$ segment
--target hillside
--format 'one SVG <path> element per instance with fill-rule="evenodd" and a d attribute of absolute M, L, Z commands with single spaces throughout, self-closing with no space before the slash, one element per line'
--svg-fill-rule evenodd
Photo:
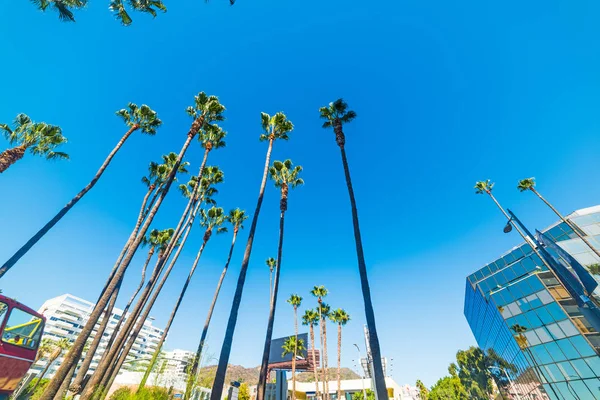
<path fill-rule="evenodd" d="M 256 385 L 258 382 L 260 367 L 248 368 L 237 365 L 229 365 L 227 371 L 225 383 L 228 384 L 233 381 L 247 382 L 250 385 Z M 199 375 L 199 382 L 201 386 L 207 387 L 211 387 L 216 373 L 216 365 L 201 368 Z M 341 380 L 352 379 L 358 379 L 361 377 L 349 368 L 341 368 Z M 303 372 L 296 375 L 299 382 L 314 382 L 314 372 Z M 329 368 L 329 377 L 331 381 L 337 379 L 337 368 Z"/>

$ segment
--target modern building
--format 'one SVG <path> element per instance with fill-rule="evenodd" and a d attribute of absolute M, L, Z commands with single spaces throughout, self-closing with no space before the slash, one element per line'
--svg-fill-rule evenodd
<path fill-rule="evenodd" d="M 53 340 L 68 339 L 72 344 L 87 321 L 95 304 L 70 294 L 65 294 L 48 300 L 40 307 L 39 312 L 43 314 L 47 320 L 43 338 L 49 338 Z M 149 360 L 156 349 L 163 330 L 152 325 L 152 318 L 148 318 L 136 340 L 126 360 L 124 368 L 137 364 L 138 367 Z M 114 308 L 110 321 L 101 341 L 90 368 L 90 372 L 94 371 L 119 320 L 123 315 L 123 310 Z M 62 356 L 53 363 L 45 377 L 52 377 L 54 373 L 62 361 Z M 32 367 L 32 372 L 38 373 L 45 365 L 46 360 L 41 360 Z M 98 326 L 97 324 L 90 338 L 95 338 Z"/>
<path fill-rule="evenodd" d="M 372 387 L 371 378 L 362 379 L 342 380 L 340 387 L 343 400 L 352 400 L 353 395 L 357 394 L 363 394 L 363 391 Z M 385 377 L 389 400 L 416 400 L 405 387 L 399 385 L 390 377 Z M 296 398 L 300 400 L 315 400 L 316 387 L 315 382 L 296 382 Z M 328 382 L 330 396 L 331 400 L 337 400 L 337 380 Z M 290 379 L 287 383 L 289 395 L 291 399 L 292 382 Z M 319 383 L 319 391 L 322 392 L 323 388 L 322 383 Z"/>
<path fill-rule="evenodd" d="M 571 225 L 560 222 L 555 224 L 530 240 L 517 246 L 467 277 L 464 313 L 479 346 L 487 354 L 492 375 L 505 395 L 513 399 L 550 399 L 554 400 L 573 399 L 600 399 L 600 291 L 599 258 L 575 233 L 573 229 L 579 229 L 596 249 L 600 249 L 600 206 L 575 211 L 567 217 Z"/>

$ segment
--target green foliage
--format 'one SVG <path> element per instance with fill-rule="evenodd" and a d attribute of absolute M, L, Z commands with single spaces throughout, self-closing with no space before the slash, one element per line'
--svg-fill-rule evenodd
<path fill-rule="evenodd" d="M 302 324 L 308 326 L 313 325 L 311 326 L 316 326 L 319 322 L 319 316 L 318 312 L 313 309 L 307 309 L 302 317 Z"/>
<path fill-rule="evenodd" d="M 493 189 L 494 183 L 489 180 L 489 179 L 485 181 L 477 181 L 474 187 L 476 190 L 476 194 L 491 193 L 492 189 Z"/>
<path fill-rule="evenodd" d="M 535 179 L 536 178 L 532 177 L 531 178 L 527 178 L 522 180 L 518 183 L 517 187 L 520 192 L 523 192 L 527 190 L 535 189 Z"/>
<path fill-rule="evenodd" d="M 427 400 L 466 400 L 479 399 L 483 400 L 490 397 L 470 397 L 458 377 L 443 377 L 432 387 Z"/>
<path fill-rule="evenodd" d="M 457 364 L 451 364 L 449 371 L 454 379 L 458 377 L 463 386 L 471 398 L 483 399 L 488 398 L 493 392 L 493 387 L 491 374 L 488 369 L 489 365 L 489 361 L 487 356 L 480 348 L 472 346 L 467 350 L 462 350 L 458 351 L 456 356 Z"/>
<path fill-rule="evenodd" d="M 271 272 L 273 272 L 276 265 L 276 260 L 273 258 L 269 258 L 267 259 L 266 260 L 266 264 L 269 268 Z"/>
<path fill-rule="evenodd" d="M 148 168 L 148 176 L 142 178 L 142 182 L 148 187 L 153 186 L 154 188 L 159 187 L 165 182 L 175 165 L 178 158 L 178 154 L 173 152 L 162 156 L 163 163 L 151 162 Z M 187 167 L 189 166 L 189 162 L 181 162 L 177 170 L 177 173 L 188 173 Z M 176 176 L 174 180 L 178 180 Z"/>
<path fill-rule="evenodd" d="M 273 164 L 269 169 L 269 173 L 270 177 L 274 182 L 276 187 L 281 188 L 284 184 L 292 188 L 296 188 L 304 183 L 303 179 L 299 177 L 300 172 L 302 172 L 302 166 L 293 166 L 292 160 L 288 159 L 283 162 L 279 161 L 274 161 Z"/>
<path fill-rule="evenodd" d="M 239 208 L 234 209 L 230 210 L 227 220 L 233 225 L 234 229 L 243 229 L 243 222 L 250 217 L 245 213 L 245 211 Z"/>
<path fill-rule="evenodd" d="M 329 103 L 329 105 L 325 107 L 321 107 L 319 110 L 321 118 L 326 120 L 323 124 L 323 128 L 327 128 L 332 127 L 336 120 L 339 120 L 342 124 L 351 122 L 357 115 L 354 111 L 350 110 L 348 112 L 348 104 L 344 100 L 340 98 L 333 102 Z"/>
<path fill-rule="evenodd" d="M 247 382 L 241 383 L 238 394 L 238 400 L 250 400 L 251 397 L 249 387 Z"/>
<path fill-rule="evenodd" d="M 294 309 L 295 309 L 301 305 L 303 298 L 297 294 L 292 294 L 288 300 L 287 299 L 287 303 L 288 303 L 294 307 Z"/>
<path fill-rule="evenodd" d="M 281 111 L 272 116 L 263 112 L 261 115 L 261 122 L 263 130 L 263 134 L 261 134 L 259 138 L 261 141 L 281 139 L 282 140 L 288 140 L 289 138 L 288 134 L 292 131 L 294 127 L 293 125 Z"/>
<path fill-rule="evenodd" d="M 330 320 L 334 323 L 337 324 L 344 326 L 349 320 L 350 322 L 350 315 L 344 310 L 340 308 L 336 309 L 338 310 L 335 310 L 328 315 Z"/>
<path fill-rule="evenodd" d="M 210 237 L 209 231 L 210 233 L 216 227 L 216 234 L 227 232 L 227 227 L 222 226 L 228 218 L 221 207 L 214 207 L 214 206 L 207 210 L 201 209 L 200 212 L 200 225 L 206 229 L 204 240 L 208 240 Z"/>
<path fill-rule="evenodd" d="M 62 131 L 60 127 L 44 123 L 37 123 L 32 121 L 28 115 L 22 113 L 17 115 L 11 128 L 6 124 L 0 124 L 0 132 L 12 145 L 23 146 L 32 154 L 42 156 L 49 160 L 60 159 L 69 159 L 69 154 L 54 150 L 67 142 L 67 138 L 62 135 Z"/>
<path fill-rule="evenodd" d="M 314 286 L 310 293 L 314 296 L 320 299 L 327 296 L 328 292 L 324 285 L 319 285 L 321 286 Z"/>
<path fill-rule="evenodd" d="M 138 391 L 134 391 L 128 387 L 118 388 L 110 397 L 110 400 L 169 400 L 169 395 L 167 389 L 160 387 L 145 387 Z"/>
<path fill-rule="evenodd" d="M 48 384 L 50 380 L 45 378 L 41 380 L 39 384 L 33 393 L 31 392 L 34 388 L 38 382 L 38 378 L 34 378 L 21 393 L 17 400 L 27 400 L 25 399 L 33 400 L 37 400 L 42 394 Z"/>
<path fill-rule="evenodd" d="M 419 391 L 419 395 L 421 400 L 428 400 L 429 398 L 429 391 L 426 386 L 425 386 L 421 380 L 417 380 L 416 382 L 416 386 Z"/>
<path fill-rule="evenodd" d="M 588 265 L 587 267 L 592 275 L 600 275 L 600 264 L 596 263 L 594 264 Z"/>
<path fill-rule="evenodd" d="M 352 398 L 352 400 L 364 400 L 364 394 L 361 390 L 360 392 L 357 392 L 353 393 Z M 367 400 L 375 400 L 375 396 L 374 392 L 370 389 L 366 389 Z"/>
<path fill-rule="evenodd" d="M 144 104 L 139 107 L 134 103 L 129 102 L 127 107 L 116 112 L 115 114 L 123 119 L 126 125 L 130 128 L 136 126 L 144 133 L 151 135 L 156 134 L 157 129 L 162 125 L 162 121 L 158 117 L 157 113 L 148 106 Z"/>
<path fill-rule="evenodd" d="M 298 339 L 294 336 L 292 336 L 287 338 L 284 342 L 282 346 L 282 358 L 289 354 L 295 355 L 294 354 L 303 356 L 305 355 L 306 347 L 303 339 Z"/>
<path fill-rule="evenodd" d="M 59 20 L 63 22 L 75 22 L 73 11 L 83 8 L 87 5 L 87 0 L 30 0 L 40 11 L 45 11 L 49 8 L 53 10 L 58 13 Z"/>

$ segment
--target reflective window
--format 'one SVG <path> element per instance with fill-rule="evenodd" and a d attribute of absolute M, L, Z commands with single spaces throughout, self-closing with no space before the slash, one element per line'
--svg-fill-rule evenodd
<path fill-rule="evenodd" d="M 558 323 L 558 324 L 564 333 L 567 337 L 572 336 L 579 334 L 579 332 L 575 326 L 569 320 L 565 320 Z"/>
<path fill-rule="evenodd" d="M 570 359 L 580 358 L 582 356 L 580 356 L 572 342 L 568 339 L 563 339 L 556 342 L 567 358 Z M 586 342 L 586 346 L 590 349 L 589 344 L 588 346 Z M 583 339 L 580 335 L 579 338 L 583 340 Z M 572 338 L 576 340 L 577 337 Z"/>
<path fill-rule="evenodd" d="M 585 361 L 590 368 L 594 373 L 596 376 L 600 376 L 600 357 L 596 356 L 594 357 L 586 358 Z"/>
<path fill-rule="evenodd" d="M 537 329 L 536 328 L 535 332 L 538 336 L 540 340 L 542 343 L 546 343 L 552 341 L 553 339 L 546 329 L 545 327 L 541 327 Z"/>
<path fill-rule="evenodd" d="M 557 342 L 550 342 L 543 345 L 551 356 L 552 358 L 555 362 L 565 361 L 568 359 L 567 358 L 561 349 L 558 345 Z"/>
<path fill-rule="evenodd" d="M 594 372 L 586 362 L 588 360 L 580 359 L 575 359 L 577 360 L 572 360 L 571 363 L 573 367 L 576 371 L 578 376 L 582 378 L 590 378 L 595 377 L 595 373 Z"/>
<path fill-rule="evenodd" d="M 565 314 L 559 305 L 555 302 L 554 302 L 544 306 L 546 309 L 548 311 L 555 321 L 559 321 L 564 319 L 567 318 Z"/>
<path fill-rule="evenodd" d="M 549 381 L 554 382 L 561 381 L 565 379 L 564 375 L 563 375 L 559 369 L 556 364 L 549 364 L 542 367 L 545 371 L 545 375 L 546 375 Z"/>
<path fill-rule="evenodd" d="M 553 302 L 554 300 L 553 298 L 548 291 L 544 290 L 542 291 L 536 293 L 536 294 L 543 304 L 547 304 Z"/>
<path fill-rule="evenodd" d="M 2 341 L 14 345 L 30 349 L 34 349 L 37 348 L 43 328 L 43 320 L 40 318 L 18 308 L 13 308 L 10 313 L 9 317 L 2 334 Z"/>
<path fill-rule="evenodd" d="M 548 352 L 545 347 L 545 345 L 537 345 L 539 346 L 531 347 L 530 349 L 533 356 L 535 360 L 539 365 L 551 363 L 553 360 L 549 353 Z"/>
<path fill-rule="evenodd" d="M 583 337 L 579 335 L 580 336 L 575 336 L 569 339 L 574 346 L 581 355 L 581 356 L 585 357 L 589 356 L 596 355 L 595 351 L 591 348 L 591 346 L 587 343 Z"/>
<path fill-rule="evenodd" d="M 565 338 L 566 336 L 560 328 L 558 324 L 554 323 L 546 326 L 547 330 L 549 331 L 552 336 L 553 340 Z"/>
<path fill-rule="evenodd" d="M 596 378 L 597 379 L 588 379 L 584 380 L 584 382 L 590 391 L 595 394 L 600 393 L 600 379 Z"/>

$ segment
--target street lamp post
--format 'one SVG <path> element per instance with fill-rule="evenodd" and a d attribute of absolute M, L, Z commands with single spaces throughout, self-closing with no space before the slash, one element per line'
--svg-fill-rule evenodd
<path fill-rule="evenodd" d="M 493 369 L 497 369 L 501 371 L 507 378 L 515 394 L 516 398 L 516 400 L 521 400 L 521 399 L 515 387 L 514 383 L 511 379 L 509 375 L 507 374 L 506 370 L 500 367 L 497 367 L 493 366 L 486 369 L 490 370 Z"/>
<path fill-rule="evenodd" d="M 365 387 L 364 378 L 364 374 L 361 374 L 361 378 L 363 394 L 363 400 L 367 400 L 367 396 Z M 357 348 L 358 356 L 358 364 L 360 364 L 362 368 L 360 350 L 357 344 L 355 344 L 353 345 Z"/>

